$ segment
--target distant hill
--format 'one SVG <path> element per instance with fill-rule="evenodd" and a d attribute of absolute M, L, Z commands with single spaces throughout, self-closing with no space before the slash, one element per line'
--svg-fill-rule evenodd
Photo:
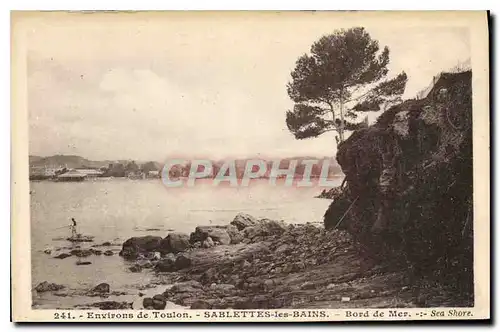
<path fill-rule="evenodd" d="M 72 155 L 55 155 L 53 156 L 45 157 L 33 156 L 29 156 L 29 163 L 31 167 L 50 167 L 85 168 L 97 168 L 109 165 L 110 161 L 95 161 L 89 160 L 80 156 Z"/>
<path fill-rule="evenodd" d="M 69 168 L 96 168 L 107 167 L 111 164 L 119 163 L 126 165 L 133 160 L 113 160 L 93 161 L 77 155 L 55 155 L 53 156 L 44 157 L 36 156 L 29 156 L 29 163 L 31 167 L 35 167 L 60 168 L 64 167 Z M 291 160 L 298 160 L 299 164 L 297 170 L 303 171 L 303 166 L 300 165 L 300 161 L 308 159 L 331 159 L 329 174 L 337 174 L 341 172 L 335 158 L 329 157 L 296 156 L 298 157 L 286 158 L 281 158 L 280 168 L 286 168 Z M 261 159 L 256 157 L 254 158 L 238 159 L 235 161 L 238 175 L 241 176 L 245 168 L 246 161 L 252 159 Z M 136 165 L 154 164 L 153 168 L 160 170 L 163 168 L 163 164 L 155 161 L 145 163 L 142 161 L 135 161 Z M 225 161 L 213 160 L 212 163 L 215 173 Z M 182 174 L 187 173 L 188 175 L 190 166 L 188 164 L 178 167 Z M 270 169 L 273 158 L 268 158 L 263 158 Z M 320 172 L 319 171 L 319 167 L 314 166 L 313 174 Z"/>

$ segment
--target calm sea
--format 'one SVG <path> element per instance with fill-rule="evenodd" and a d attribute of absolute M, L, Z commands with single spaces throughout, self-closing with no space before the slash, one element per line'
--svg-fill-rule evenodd
<path fill-rule="evenodd" d="M 66 251 L 71 244 L 64 239 L 69 233 L 70 218 L 76 218 L 79 233 L 94 236 L 94 242 L 86 245 L 99 244 L 106 241 L 118 244 L 133 236 L 152 235 L 166 236 L 172 230 L 191 233 L 197 225 L 228 224 L 238 212 L 248 213 L 256 217 L 283 220 L 288 223 L 321 222 L 323 215 L 329 204 L 329 200 L 314 198 L 323 188 L 319 187 L 299 188 L 280 186 L 270 186 L 267 180 L 256 180 L 248 187 L 212 187 L 210 182 L 198 182 L 194 188 L 167 188 L 158 180 L 99 179 L 79 183 L 31 182 L 31 215 L 32 281 L 33 287 L 44 280 L 64 285 L 71 296 L 55 296 L 51 294 L 36 294 L 33 299 L 34 308 L 53 308 L 70 307 L 76 304 L 91 303 L 97 300 L 82 296 L 82 292 L 102 282 L 109 283 L 112 290 L 129 292 L 134 297 L 140 287 L 154 281 L 154 274 L 150 272 L 131 273 L 128 269 L 130 265 L 117 255 L 120 246 L 111 247 L 115 252 L 115 256 L 90 256 L 79 260 L 91 261 L 91 265 L 76 265 L 78 258 L 70 257 L 62 260 L 53 258 L 55 254 Z M 51 248 L 53 254 L 45 254 L 43 250 Z M 115 299 L 124 301 L 123 296 Z M 343 178 L 338 178 L 339 185 Z"/>

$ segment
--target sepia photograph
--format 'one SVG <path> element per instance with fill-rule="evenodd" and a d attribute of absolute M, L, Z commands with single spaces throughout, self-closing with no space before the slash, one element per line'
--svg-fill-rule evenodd
<path fill-rule="evenodd" d="M 13 151 L 12 276 L 14 320 L 60 321 L 119 321 L 145 318 L 149 321 L 282 321 L 489 319 L 490 284 L 488 12 L 64 12 L 12 12 Z"/>

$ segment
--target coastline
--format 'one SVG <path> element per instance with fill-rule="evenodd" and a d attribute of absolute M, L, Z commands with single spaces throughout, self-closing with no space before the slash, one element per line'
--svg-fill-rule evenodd
<path fill-rule="evenodd" d="M 202 309 L 337 308 L 454 307 L 471 306 L 471 300 L 457 297 L 452 291 L 427 281 L 412 281 L 407 272 L 388 258 L 374 257 L 362 246 L 354 242 L 351 236 L 345 231 L 324 229 L 323 225 L 318 223 L 290 224 L 268 219 L 258 220 L 249 215 L 238 214 L 230 225 L 197 227 L 191 235 L 173 232 L 163 239 L 150 236 L 148 245 L 138 237 L 133 242 L 128 240 L 122 244 L 120 255 L 130 266 L 130 272 L 123 273 L 144 272 L 153 277 L 151 282 L 140 285 L 137 290 L 127 290 L 124 294 L 103 285 L 98 291 L 90 289 L 85 303 L 79 303 L 73 308 L 84 309 L 171 309 L 175 307 Z M 58 296 L 73 296 L 75 291 L 61 289 L 49 292 Z"/>

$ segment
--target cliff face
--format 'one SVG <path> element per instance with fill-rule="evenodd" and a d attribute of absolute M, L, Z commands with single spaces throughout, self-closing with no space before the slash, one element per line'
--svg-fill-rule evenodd
<path fill-rule="evenodd" d="M 454 285 L 462 295 L 473 291 L 473 212 L 471 71 L 455 74 L 444 74 L 424 100 L 409 100 L 385 112 L 373 126 L 356 132 L 338 147 L 337 159 L 346 177 L 345 189 L 337 193 L 324 218 L 326 228 L 338 228 L 347 230 L 360 242 L 369 247 L 371 252 L 385 259 L 392 257 L 405 261 L 413 275 L 418 278 L 431 277 L 433 281 Z"/>

